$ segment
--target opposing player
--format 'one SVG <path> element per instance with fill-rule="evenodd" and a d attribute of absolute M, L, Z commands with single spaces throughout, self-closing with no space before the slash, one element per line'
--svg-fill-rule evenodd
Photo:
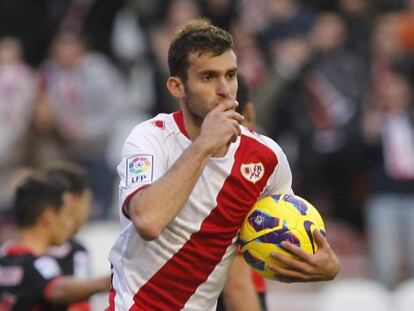
<path fill-rule="evenodd" d="M 67 310 L 68 304 L 84 300 L 96 293 L 108 290 L 109 277 L 86 280 L 78 280 L 72 277 L 63 276 L 57 261 L 46 253 L 50 246 L 64 243 L 69 235 L 70 226 L 67 215 L 68 211 L 64 202 L 64 189 L 58 185 L 50 182 L 46 176 L 33 174 L 28 176 L 17 189 L 14 209 L 19 230 L 18 240 L 5 243 L 0 252 L 0 310 L 35 310 L 44 311 Z"/>
<path fill-rule="evenodd" d="M 244 117 L 236 112 L 237 72 L 237 61 L 230 34 L 204 20 L 195 20 L 186 24 L 178 31 L 169 48 L 168 60 L 170 71 L 167 87 L 169 91 L 180 103 L 181 110 L 173 114 L 162 114 L 135 127 L 125 142 L 118 171 L 120 176 L 120 194 L 123 230 L 112 248 L 109 258 L 113 268 L 112 289 L 108 310 L 214 310 L 217 298 L 222 288 L 236 249 L 237 233 L 246 214 L 252 205 L 262 196 L 283 192 L 291 192 L 291 173 L 286 157 L 278 145 L 268 138 L 254 134 L 239 124 Z M 298 255 L 300 259 L 281 258 L 291 269 L 273 268 L 282 276 L 283 282 L 332 280 L 339 271 L 339 263 L 334 253 L 320 234 L 316 232 L 315 237 L 320 247 L 315 255 L 309 257 L 288 242 L 284 247 Z"/>
<path fill-rule="evenodd" d="M 67 162 L 60 162 L 48 165 L 44 169 L 46 175 L 50 182 L 60 185 L 64 189 L 67 207 L 69 211 L 67 214 L 71 221 L 71 226 L 69 238 L 64 244 L 50 248 L 47 252 L 56 259 L 63 275 L 68 275 L 80 279 L 86 279 L 90 276 L 89 267 L 88 251 L 82 243 L 76 240 L 75 236 L 88 219 L 92 195 L 92 191 L 89 185 L 89 179 L 86 171 L 81 167 L 73 163 Z M 83 301 L 69 306 L 69 311 L 86 311 L 91 309 L 88 301 Z"/>

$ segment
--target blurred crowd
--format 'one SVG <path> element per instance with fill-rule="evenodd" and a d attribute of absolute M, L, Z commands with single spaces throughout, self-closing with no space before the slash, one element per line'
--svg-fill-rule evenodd
<path fill-rule="evenodd" d="M 0 242 L 7 234 L 12 190 L 19 175 L 28 167 L 36 167 L 55 160 L 69 160 L 84 166 L 89 172 L 95 196 L 93 218 L 108 219 L 117 217 L 115 168 L 119 161 L 123 140 L 135 124 L 158 113 L 175 111 L 178 106 L 167 92 L 165 82 L 168 76 L 167 49 L 176 28 L 186 20 L 200 16 L 209 18 L 213 23 L 230 31 L 234 37 L 240 72 L 250 87 L 259 130 L 276 140 L 287 153 L 294 176 L 293 190 L 318 207 L 325 219 L 352 228 L 353 233 L 342 237 L 347 244 L 357 244 L 366 238 L 374 260 L 375 275 L 391 287 L 402 278 L 414 273 L 414 230 L 409 220 L 414 218 L 414 120 L 413 115 L 414 59 L 414 0 L 143 0 L 44 0 L 32 2 L 22 0 L 0 1 L 0 209 L 2 216 Z M 408 238 L 399 249 L 399 230 Z M 400 268 L 401 262 L 412 270 Z"/>

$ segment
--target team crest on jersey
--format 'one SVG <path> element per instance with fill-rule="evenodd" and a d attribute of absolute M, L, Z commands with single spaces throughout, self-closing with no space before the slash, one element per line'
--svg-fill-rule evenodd
<path fill-rule="evenodd" d="M 150 182 L 152 181 L 153 163 L 153 155 L 137 155 L 127 159 L 127 173 L 126 175 L 127 185 L 134 183 L 136 184 Z"/>
<path fill-rule="evenodd" d="M 241 173 L 244 178 L 253 183 L 257 182 L 263 177 L 264 173 L 264 165 L 260 162 L 258 163 L 252 163 L 242 164 L 241 167 Z"/>

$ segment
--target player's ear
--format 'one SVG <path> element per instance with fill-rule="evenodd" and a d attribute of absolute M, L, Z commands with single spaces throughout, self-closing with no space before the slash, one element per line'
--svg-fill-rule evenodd
<path fill-rule="evenodd" d="M 178 99 L 181 99 L 185 97 L 185 90 L 183 81 L 178 77 L 176 76 L 170 76 L 167 81 L 166 84 L 167 88 L 171 94 L 173 96 Z"/>
<path fill-rule="evenodd" d="M 43 226 L 48 227 L 52 225 L 53 226 L 56 221 L 56 211 L 51 207 L 49 207 L 45 209 L 40 217 L 40 221 Z"/>
<path fill-rule="evenodd" d="M 77 196 L 72 193 L 68 192 L 65 192 L 63 195 L 63 201 L 64 205 L 69 205 L 73 204 L 77 197 Z"/>

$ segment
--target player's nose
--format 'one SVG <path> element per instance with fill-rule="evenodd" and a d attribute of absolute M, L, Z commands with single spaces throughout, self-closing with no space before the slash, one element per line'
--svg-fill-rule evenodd
<path fill-rule="evenodd" d="M 217 95 L 223 98 L 229 98 L 230 92 L 230 87 L 229 82 L 225 79 L 224 78 L 218 80 L 216 88 Z"/>

